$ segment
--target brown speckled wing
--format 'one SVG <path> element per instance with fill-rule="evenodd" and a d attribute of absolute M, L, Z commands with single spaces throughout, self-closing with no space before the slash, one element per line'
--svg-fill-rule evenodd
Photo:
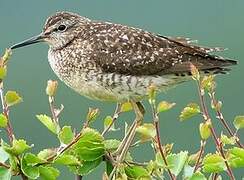
<path fill-rule="evenodd" d="M 87 33 L 87 39 L 90 43 L 90 45 L 93 49 L 92 58 L 101 69 L 105 72 L 140 76 L 143 75 L 155 75 L 172 74 L 180 72 L 189 72 L 190 68 L 190 63 L 192 63 L 201 70 L 212 70 L 237 63 L 234 61 L 225 59 L 221 57 L 208 54 L 208 52 L 215 50 L 208 48 L 204 48 L 189 44 L 186 39 L 175 39 L 157 35 L 138 29 L 116 24 L 94 22 L 89 25 L 92 27 L 92 31 L 89 31 L 89 36 Z"/>

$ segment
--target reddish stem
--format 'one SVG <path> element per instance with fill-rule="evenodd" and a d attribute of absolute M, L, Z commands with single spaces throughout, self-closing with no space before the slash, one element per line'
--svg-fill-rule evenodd
<path fill-rule="evenodd" d="M 228 162 L 226 160 L 225 155 L 223 151 L 222 145 L 219 141 L 216 134 L 215 130 L 212 125 L 211 127 L 210 125 L 210 130 L 213 137 L 214 141 L 216 145 L 216 148 L 223 158 L 226 166 L 227 168 L 227 172 L 231 180 L 235 180 L 233 173 L 230 167 L 229 166 Z M 206 107 L 204 96 L 202 92 L 202 90 L 200 86 L 200 82 L 201 81 L 197 80 L 198 91 L 200 99 L 200 103 L 203 114 L 204 119 L 205 121 L 209 120 L 210 122 L 212 121 L 209 115 L 208 111 Z"/>
<path fill-rule="evenodd" d="M 201 143 L 199 155 L 196 162 L 194 169 L 193 173 L 194 172 L 195 173 L 199 167 L 200 161 L 202 156 L 204 152 L 204 148 L 206 143 L 206 141 L 201 141 Z"/>
<path fill-rule="evenodd" d="M 228 132 L 230 136 L 235 137 L 236 135 L 237 139 L 236 137 L 235 140 L 239 147 L 244 148 L 244 147 L 241 143 L 239 139 L 239 137 L 237 137 L 237 136 L 231 129 L 224 118 L 222 113 L 221 112 L 218 108 L 215 108 L 217 116 L 220 121 L 226 129 Z M 211 92 L 210 95 L 211 100 L 212 100 L 215 107 L 216 107 L 217 103 L 217 101 L 215 97 L 213 92 Z"/>

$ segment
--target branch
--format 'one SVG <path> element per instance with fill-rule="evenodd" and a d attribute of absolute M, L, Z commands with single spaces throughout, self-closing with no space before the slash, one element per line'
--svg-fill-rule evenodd
<path fill-rule="evenodd" d="M 3 86 L 3 82 L 1 79 L 0 86 L 0 96 L 2 105 L 2 109 L 3 113 L 8 120 L 6 129 L 9 140 L 11 144 L 12 144 L 14 137 L 13 129 L 9 118 L 9 109 L 6 103 L 4 97 Z"/>
<path fill-rule="evenodd" d="M 225 155 L 223 151 L 222 145 L 217 137 L 215 130 L 213 126 L 210 126 L 210 130 L 213 137 L 214 141 L 216 145 L 216 148 L 223 158 L 226 166 L 227 168 L 227 172 L 231 180 L 235 180 L 233 173 L 230 167 L 229 166 L 228 162 L 226 160 Z M 212 122 L 211 117 L 210 117 L 207 109 L 206 106 L 204 95 L 204 91 L 205 90 L 201 89 L 200 83 L 200 79 L 196 80 L 198 89 L 198 92 L 200 100 L 201 109 L 203 113 L 203 117 L 205 121 L 209 121 Z"/>
<path fill-rule="evenodd" d="M 103 130 L 102 135 L 103 136 L 108 132 L 113 125 L 116 120 L 117 120 L 119 115 L 121 112 L 121 103 L 117 103 L 115 111 L 113 115 L 111 125 L 110 123 L 108 127 L 105 127 L 107 128 Z"/>
<path fill-rule="evenodd" d="M 155 102 L 154 103 L 150 103 L 153 115 L 154 127 L 155 125 L 156 133 L 156 137 L 159 150 L 163 160 L 166 166 L 167 167 L 168 165 L 166 158 L 166 155 L 164 153 L 164 151 L 163 151 L 161 142 L 160 137 L 159 119 L 158 114 L 156 111 Z M 176 180 L 176 177 L 174 176 L 169 168 L 168 167 L 167 170 L 169 175 L 171 179 L 172 180 Z"/>
<path fill-rule="evenodd" d="M 239 137 L 236 136 L 238 135 L 233 132 L 224 118 L 222 113 L 219 108 L 215 108 L 215 109 L 217 116 L 217 117 L 226 129 L 230 136 L 234 137 L 238 137 L 236 138 L 235 139 L 235 140 L 238 146 L 242 148 L 244 148 L 244 147 L 241 143 Z M 218 102 L 217 101 L 215 97 L 214 92 L 210 92 L 209 95 L 215 107 L 216 107 Z"/>
<path fill-rule="evenodd" d="M 5 168 L 8 169 L 10 168 L 10 166 L 4 163 L 0 162 L 0 166 Z"/>
<path fill-rule="evenodd" d="M 202 156 L 204 152 L 205 144 L 206 146 L 206 141 L 201 141 L 200 149 L 198 157 L 195 165 L 193 173 L 194 172 L 195 173 L 199 167 L 200 161 Z"/>

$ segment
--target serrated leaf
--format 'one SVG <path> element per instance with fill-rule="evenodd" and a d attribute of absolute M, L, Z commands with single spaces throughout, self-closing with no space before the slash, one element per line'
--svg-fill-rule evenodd
<path fill-rule="evenodd" d="M 21 154 L 25 151 L 31 148 L 31 146 L 27 145 L 26 141 L 22 139 L 17 140 L 15 139 L 14 138 L 12 145 L 13 143 L 12 147 L 8 146 L 3 146 L 4 150 L 10 154 L 16 155 L 20 155 Z"/>
<path fill-rule="evenodd" d="M 37 156 L 38 158 L 46 160 L 44 159 L 47 159 L 52 156 L 56 154 L 56 153 L 55 149 L 45 149 L 41 151 L 40 151 Z"/>
<path fill-rule="evenodd" d="M 3 180 L 11 180 L 11 170 L 9 169 L 3 168 L 5 167 L 0 167 L 0 179 Z"/>
<path fill-rule="evenodd" d="M 71 171 L 75 173 L 76 174 L 82 175 L 86 175 L 92 172 L 102 161 L 102 157 L 99 158 L 93 161 L 83 161 L 81 166 L 69 166 Z"/>
<path fill-rule="evenodd" d="M 145 123 L 141 126 L 139 126 L 136 130 L 140 135 L 140 140 L 143 142 L 150 140 L 156 136 L 156 130 L 154 125 L 150 123 Z"/>
<path fill-rule="evenodd" d="M 224 159 L 218 154 L 208 154 L 204 157 L 203 162 L 203 171 L 207 173 L 216 173 L 226 170 L 226 165 L 225 167 Z"/>
<path fill-rule="evenodd" d="M 93 129 L 87 128 L 82 131 L 82 134 L 79 140 L 72 146 L 71 150 L 82 160 L 88 161 L 92 161 L 97 159 L 104 155 L 105 151 L 105 149 L 103 141 L 104 140 L 101 134 L 97 131 Z"/>
<path fill-rule="evenodd" d="M 196 172 L 188 179 L 191 180 L 207 180 L 207 178 L 200 172 Z"/>
<path fill-rule="evenodd" d="M 7 71 L 6 67 L 0 67 L 0 78 L 1 80 L 4 79 L 7 73 Z"/>
<path fill-rule="evenodd" d="M 26 161 L 25 159 L 21 159 L 21 169 L 25 176 L 26 176 L 31 179 L 36 179 L 38 178 L 40 174 L 39 171 L 39 167 L 29 165 L 28 166 Z"/>
<path fill-rule="evenodd" d="M 180 115 L 180 121 L 183 121 L 192 117 L 200 113 L 200 108 L 198 104 L 194 103 L 191 103 L 187 105 L 182 111 Z"/>
<path fill-rule="evenodd" d="M 0 162 L 4 163 L 7 159 L 8 161 L 9 156 L 8 153 L 6 153 L 4 149 L 1 147 L 0 148 Z"/>
<path fill-rule="evenodd" d="M 230 153 L 234 155 L 243 159 L 244 159 L 244 149 L 243 148 L 233 147 L 235 148 L 230 149 Z"/>
<path fill-rule="evenodd" d="M 199 130 L 201 138 L 204 140 L 208 139 L 211 134 L 210 125 L 211 127 L 210 121 L 209 123 L 208 121 L 204 123 L 200 123 L 199 126 Z"/>
<path fill-rule="evenodd" d="M 132 110 L 133 108 L 131 103 L 130 102 L 126 102 L 122 104 L 121 107 L 121 112 L 127 112 Z"/>
<path fill-rule="evenodd" d="M 144 168 L 140 166 L 129 166 L 125 167 L 125 172 L 128 177 L 128 178 L 133 179 L 139 179 L 148 178 L 150 177 L 148 171 Z"/>
<path fill-rule="evenodd" d="M 74 137 L 74 133 L 72 131 L 71 126 L 64 126 L 60 131 L 58 135 L 59 139 L 62 143 L 67 144 L 71 142 Z"/>
<path fill-rule="evenodd" d="M 176 154 L 172 154 L 168 155 L 166 159 L 167 159 L 167 161 L 169 168 L 176 177 L 182 170 L 187 160 L 188 156 L 188 152 L 186 151 L 181 151 L 181 152 Z"/>
<path fill-rule="evenodd" d="M 157 112 L 159 113 L 162 112 L 167 111 L 176 105 L 176 103 L 170 103 L 166 101 L 162 101 L 158 104 L 157 108 Z"/>
<path fill-rule="evenodd" d="M 5 101 L 8 106 L 12 106 L 21 102 L 22 100 L 22 99 L 17 92 L 13 91 L 7 91 L 7 93 L 5 95 Z"/>
<path fill-rule="evenodd" d="M 55 134 L 59 133 L 58 132 L 58 126 L 49 116 L 42 114 L 40 115 L 36 115 L 36 116 L 40 121 L 42 124 L 46 126 L 49 130 Z"/>
<path fill-rule="evenodd" d="M 221 133 L 221 138 L 220 139 L 223 144 L 227 144 L 234 145 L 235 143 L 235 137 L 229 137 Z"/>
<path fill-rule="evenodd" d="M 5 128 L 7 126 L 8 122 L 8 120 L 6 116 L 5 115 L 1 113 L 0 116 L 0 127 Z"/>
<path fill-rule="evenodd" d="M 241 148 L 235 147 L 229 150 L 229 152 L 230 154 L 228 158 L 228 162 L 232 168 L 243 168 L 244 166 L 244 150 Z"/>
<path fill-rule="evenodd" d="M 24 157 L 26 164 L 29 165 L 33 166 L 40 163 L 44 163 L 46 161 L 40 158 L 34 154 L 30 153 L 26 153 Z"/>
<path fill-rule="evenodd" d="M 234 120 L 234 125 L 236 129 L 240 129 L 244 128 L 244 116 L 236 116 Z"/>
<path fill-rule="evenodd" d="M 79 165 L 80 163 L 79 161 L 75 156 L 67 154 L 64 154 L 60 156 L 54 161 L 54 163 L 66 165 Z"/>
<path fill-rule="evenodd" d="M 39 169 L 40 173 L 40 177 L 44 180 L 56 180 L 57 178 L 60 174 L 59 170 L 53 167 L 49 166 L 40 166 Z"/>

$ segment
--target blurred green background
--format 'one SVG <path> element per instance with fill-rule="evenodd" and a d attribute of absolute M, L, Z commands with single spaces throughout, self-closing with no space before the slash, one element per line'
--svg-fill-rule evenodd
<path fill-rule="evenodd" d="M 186 1 L 174 0 L 156 0 L 152 1 L 144 0 L 125 0 L 121 1 L 109 0 L 104 1 L 100 0 L 79 1 L 75 0 L 61 0 L 57 1 L 42 0 L 38 1 L 28 0 L 0 0 L 0 50 L 3 54 L 4 49 L 9 46 L 39 33 L 41 30 L 46 18 L 57 11 L 65 10 L 75 12 L 93 19 L 108 21 L 139 27 L 152 32 L 159 33 L 170 36 L 183 36 L 199 40 L 200 45 L 225 47 L 230 49 L 220 54 L 224 56 L 239 60 L 239 65 L 234 68 L 229 75 L 219 76 L 217 77 L 218 88 L 217 97 L 223 101 L 223 111 L 226 119 L 231 125 L 235 115 L 244 114 L 244 100 L 243 96 L 244 90 L 243 78 L 244 58 L 243 50 L 244 40 L 244 0 L 238 0 L 233 1 L 227 0 L 206 0 L 202 1 L 190 0 Z M 31 143 L 35 143 L 34 151 L 37 152 L 43 148 L 50 147 L 54 147 L 58 145 L 58 141 L 35 117 L 36 114 L 45 113 L 50 114 L 47 98 L 45 94 L 46 81 L 49 79 L 57 79 L 49 66 L 47 59 L 47 54 L 48 46 L 45 44 L 38 44 L 14 51 L 11 61 L 9 63 L 8 76 L 5 82 L 5 90 L 15 90 L 20 93 L 24 101 L 17 106 L 11 109 L 11 119 L 13 123 L 15 133 L 17 137 L 26 139 Z M 190 102 L 198 101 L 196 88 L 194 82 L 188 82 L 159 96 L 157 100 L 166 100 L 172 102 L 176 102 L 177 106 L 172 110 L 161 115 L 161 134 L 163 143 L 174 143 L 174 151 L 185 150 L 192 152 L 196 152 L 199 147 L 199 141 L 198 124 L 202 120 L 200 116 L 183 123 L 179 122 L 178 116 L 182 108 Z M 96 121 L 93 126 L 100 129 L 104 128 L 102 119 L 113 112 L 116 104 L 110 103 L 105 103 L 93 101 L 80 96 L 60 82 L 56 100 L 57 105 L 63 103 L 65 107 L 64 111 L 60 120 L 62 124 L 68 124 L 79 129 L 86 115 L 88 107 L 97 107 L 101 109 L 100 121 Z M 148 160 L 153 156 L 148 144 L 143 146 L 146 148 L 135 149 L 134 155 L 138 161 Z M 125 120 L 131 124 L 133 117 L 133 113 L 128 113 L 121 116 L 117 124 L 123 129 Z M 90 175 L 83 179 L 100 179 L 103 170 L 102 166 Z M 63 170 L 60 179 L 72 179 L 68 170 Z M 239 169 L 234 172 L 238 180 L 244 176 L 243 170 Z M 109 137 L 117 137 L 121 135 L 121 132 L 109 133 Z M 145 120 L 150 123 L 151 119 L 149 108 Z M 208 149 L 214 152 L 214 146 L 208 145 Z M 218 133 L 221 125 L 217 123 Z M 4 132 L 0 132 L 0 137 L 4 136 Z M 242 141 L 244 138 L 244 133 L 242 133 Z M 148 108 L 148 102 L 145 103 Z M 211 139 L 209 144 L 213 143 Z"/>

